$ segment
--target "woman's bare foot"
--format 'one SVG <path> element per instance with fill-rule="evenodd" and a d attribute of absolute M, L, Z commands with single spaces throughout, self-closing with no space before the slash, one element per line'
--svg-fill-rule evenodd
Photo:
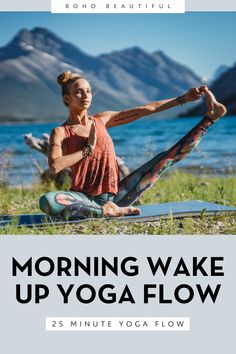
<path fill-rule="evenodd" d="M 104 217 L 108 217 L 111 216 L 115 217 L 129 215 L 139 215 L 141 214 L 141 210 L 139 208 L 131 207 L 133 206 L 125 207 L 118 207 L 115 203 L 111 202 L 107 202 L 102 206 L 103 212 Z"/>
<path fill-rule="evenodd" d="M 205 94 L 207 109 L 207 111 L 206 116 L 210 118 L 214 121 L 216 121 L 227 113 L 227 110 L 225 106 L 217 101 L 214 95 L 207 87 L 203 87 L 202 92 L 206 93 Z"/>

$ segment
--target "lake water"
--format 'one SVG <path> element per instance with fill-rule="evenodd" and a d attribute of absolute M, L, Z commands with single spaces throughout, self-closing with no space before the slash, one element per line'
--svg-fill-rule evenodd
<path fill-rule="evenodd" d="M 130 124 L 117 127 L 110 129 L 110 135 L 112 136 L 115 146 L 117 155 L 123 157 L 128 167 L 132 170 L 149 159 L 157 153 L 169 148 L 175 143 L 195 125 L 198 123 L 200 118 L 177 118 L 170 120 L 161 120 L 146 117 Z M 43 133 L 49 133 L 56 126 L 63 122 L 56 123 L 12 124 L 4 125 L 0 125 L 0 161 L 1 165 L 0 174 L 0 178 L 4 179 L 14 185 L 29 184 L 38 179 L 38 172 L 31 161 L 36 160 L 42 167 L 46 168 L 47 162 L 43 155 L 29 148 L 25 143 L 23 137 L 27 133 L 31 133 L 35 136 L 40 138 Z M 196 149 L 186 158 L 178 163 L 175 167 L 186 169 L 195 173 L 204 172 L 209 174 L 226 174 L 231 173 L 235 174 L 236 170 L 236 117 L 224 117 L 216 124 L 210 128 L 207 135 Z"/>

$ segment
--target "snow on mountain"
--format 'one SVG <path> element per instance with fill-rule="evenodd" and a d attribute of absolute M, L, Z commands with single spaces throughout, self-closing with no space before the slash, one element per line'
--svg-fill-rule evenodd
<path fill-rule="evenodd" d="M 60 89 L 56 81 L 56 76 L 64 70 L 83 71 L 90 81 L 96 93 L 94 97 L 92 109 L 95 112 L 107 109 L 112 110 L 127 108 L 134 105 L 143 104 L 148 101 L 177 96 L 184 93 L 189 87 L 198 85 L 199 79 L 190 69 L 174 61 L 160 51 L 149 53 L 137 47 L 130 48 L 105 54 L 95 57 L 85 53 L 74 45 L 65 41 L 47 29 L 37 27 L 32 30 L 23 29 L 4 47 L 0 49 L 0 71 L 1 119 L 20 119 L 24 118 L 41 119 L 56 119 L 66 115 L 66 110 L 61 100 Z M 170 112 L 172 116 L 175 111 Z"/>

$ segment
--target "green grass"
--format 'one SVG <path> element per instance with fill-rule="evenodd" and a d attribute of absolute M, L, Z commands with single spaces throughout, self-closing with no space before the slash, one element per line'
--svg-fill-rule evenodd
<path fill-rule="evenodd" d="M 17 235 L 24 234 L 26 235 L 61 234 L 67 235 L 72 234 L 108 234 L 113 235 L 120 234 L 135 235 L 133 234 L 167 235 L 177 234 L 181 235 L 196 234 L 229 234 L 236 235 L 236 215 L 206 217 L 203 212 L 201 217 L 195 218 L 174 219 L 170 217 L 166 220 L 161 220 L 154 222 L 126 223 L 121 221 L 108 221 L 100 220 L 80 223 L 71 225 L 39 227 L 29 228 L 18 228 L 13 225 L 0 230 L 0 234 L 13 234 Z M 181 172 L 176 171 L 163 177 L 144 195 L 139 204 L 147 204 L 174 201 L 180 201 L 198 199 L 227 205 L 236 206 L 236 177 L 218 177 L 196 176 Z M 1 197 L 0 206 L 0 214 L 38 213 L 38 198 L 45 192 L 54 188 L 51 186 L 36 185 L 29 189 L 19 188 L 15 189 L 7 187 L 0 187 L 0 193 Z"/>

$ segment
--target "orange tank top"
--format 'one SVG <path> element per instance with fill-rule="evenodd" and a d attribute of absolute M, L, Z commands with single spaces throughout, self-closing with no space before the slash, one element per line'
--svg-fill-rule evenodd
<path fill-rule="evenodd" d="M 93 196 L 105 193 L 110 193 L 117 194 L 118 190 L 119 176 L 119 172 L 113 143 L 102 120 L 98 117 L 94 116 L 92 118 L 95 123 L 95 129 L 97 137 L 96 147 L 95 148 L 92 155 L 82 159 L 72 166 L 71 165 L 72 181 L 71 190 L 85 193 Z M 63 142 L 63 151 L 68 155 L 83 149 L 83 147 L 87 145 L 88 138 L 78 136 L 71 128 L 69 125 L 64 124 L 65 136 L 66 136 Z"/>

